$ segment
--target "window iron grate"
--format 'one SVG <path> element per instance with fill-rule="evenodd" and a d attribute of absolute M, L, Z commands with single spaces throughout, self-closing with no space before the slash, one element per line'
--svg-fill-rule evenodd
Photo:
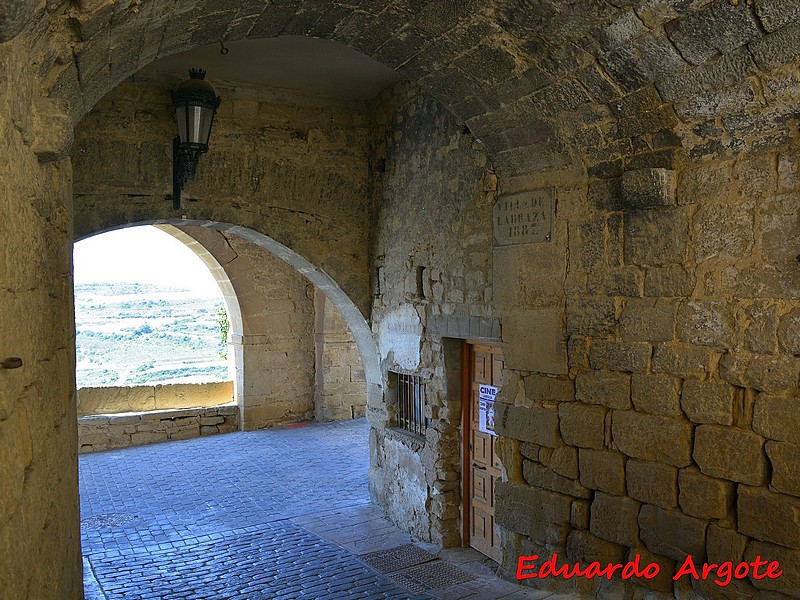
<path fill-rule="evenodd" d="M 423 435 L 428 425 L 428 420 L 425 415 L 425 394 L 426 386 L 421 376 L 398 373 L 392 373 L 396 377 L 397 401 L 397 426 L 405 430 L 418 435 Z"/>

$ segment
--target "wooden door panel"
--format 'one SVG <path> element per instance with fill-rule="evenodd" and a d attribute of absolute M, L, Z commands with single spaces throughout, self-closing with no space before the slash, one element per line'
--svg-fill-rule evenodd
<path fill-rule="evenodd" d="M 478 429 L 479 417 L 480 399 L 479 394 L 476 389 L 472 394 L 472 405 L 471 409 L 473 429 Z"/>
<path fill-rule="evenodd" d="M 478 469 L 474 469 L 472 481 L 473 485 L 472 498 L 473 502 L 479 502 L 485 505 L 484 509 L 487 507 L 493 507 L 493 481 L 491 476 L 485 471 Z"/>
<path fill-rule="evenodd" d="M 469 472 L 470 482 L 465 490 L 465 509 L 463 513 L 470 520 L 469 529 L 470 545 L 474 548 L 496 560 L 500 558 L 500 543 L 499 528 L 495 525 L 494 512 L 494 486 L 496 481 L 500 480 L 502 465 L 496 449 L 497 438 L 493 435 L 479 431 L 480 385 L 487 385 L 501 387 L 504 361 L 501 349 L 483 345 L 474 345 L 469 348 L 469 364 L 471 371 L 468 401 L 464 410 L 468 411 L 463 422 L 468 431 L 464 431 L 464 439 L 469 441 L 469 447 L 465 452 L 465 468 Z"/>
<path fill-rule="evenodd" d="M 502 373 L 504 366 L 504 356 L 496 354 L 492 354 L 492 366 L 491 385 L 498 387 L 502 387 Z"/>
<path fill-rule="evenodd" d="M 471 545 L 478 550 L 484 553 L 491 549 L 492 533 L 492 518 L 485 512 L 478 507 L 473 505 L 471 516 Z"/>
<path fill-rule="evenodd" d="M 491 373 L 492 367 L 491 354 L 484 352 L 478 352 L 476 351 L 474 355 L 474 370 L 473 381 L 479 383 L 491 383 Z"/>
<path fill-rule="evenodd" d="M 499 454 L 496 450 L 497 444 L 497 438 L 492 436 L 491 445 L 491 459 L 490 463 L 493 468 L 499 471 L 502 467 L 502 465 Z"/>
<path fill-rule="evenodd" d="M 491 447 L 492 441 L 491 436 L 476 430 L 473 430 L 473 440 L 472 444 L 473 448 L 472 460 L 471 464 L 478 464 L 483 467 L 490 466 L 492 459 L 492 451 Z"/>

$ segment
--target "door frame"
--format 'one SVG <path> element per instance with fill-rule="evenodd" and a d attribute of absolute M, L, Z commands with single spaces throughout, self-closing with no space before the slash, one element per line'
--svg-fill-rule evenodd
<path fill-rule="evenodd" d="M 461 503 L 462 521 L 462 547 L 470 547 L 471 509 L 471 460 L 470 456 L 472 407 L 471 384 L 474 367 L 472 363 L 472 353 L 471 346 L 476 342 L 472 340 L 462 340 L 461 349 L 462 374 L 461 383 L 461 399 L 462 403 L 461 426 L 461 462 L 462 482 L 461 491 L 462 499 Z"/>

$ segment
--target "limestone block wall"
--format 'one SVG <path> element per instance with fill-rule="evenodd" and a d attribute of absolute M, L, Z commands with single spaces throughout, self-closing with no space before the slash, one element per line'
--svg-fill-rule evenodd
<path fill-rule="evenodd" d="M 370 185 L 380 201 L 373 245 L 373 330 L 378 339 L 384 376 L 391 369 L 420 375 L 426 380 L 429 425 L 424 437 L 411 436 L 393 429 L 396 409 L 385 396 L 383 405 L 369 407 L 368 416 L 373 428 L 370 484 L 374 498 L 384 505 L 390 518 L 418 537 L 447 545 L 460 544 L 459 490 L 461 397 L 448 377 L 459 370 L 457 350 L 454 365 L 442 338 L 443 332 L 433 330 L 448 319 L 489 323 L 492 316 L 491 209 L 496 183 L 480 143 L 439 104 L 410 84 L 400 84 L 378 97 L 375 107 L 374 160 L 380 164 Z"/>
<path fill-rule="evenodd" d="M 234 287 L 243 317 L 244 332 L 231 332 L 232 351 L 240 354 L 244 427 L 249 430 L 282 423 L 293 422 L 310 418 L 314 411 L 314 287 L 295 270 L 257 246 L 232 235 L 217 234 L 222 240 L 230 255 L 222 259 Z"/>
<path fill-rule="evenodd" d="M 339 312 L 318 289 L 315 294 L 315 328 L 314 333 L 316 357 L 315 374 L 314 418 L 319 422 L 342 420 L 362 417 L 366 414 L 367 396 L 366 380 L 363 367 L 356 343 L 345 321 Z"/>
<path fill-rule="evenodd" d="M 74 328 L 71 271 L 71 181 L 69 161 L 39 161 L 35 150 L 55 149 L 59 131 L 55 119 L 52 129 L 34 124 L 33 108 L 38 99 L 38 82 L 27 53 L 29 41 L 19 38 L 9 41 L 0 44 L 0 228 L 0 362 L 11 357 L 22 358 L 22 367 L 0 370 L 0 557 L 0 578 L 2 594 L 10 598 L 60 598 L 77 600 L 82 597 L 75 412 L 75 379 Z"/>
<path fill-rule="evenodd" d="M 230 330 L 230 349 L 236 356 L 236 384 L 240 389 L 238 401 L 243 404 L 245 430 L 308 419 L 315 415 L 318 402 L 327 396 L 320 394 L 327 380 L 318 369 L 327 346 L 317 344 L 316 323 L 325 297 L 299 273 L 283 261 L 256 245 L 233 234 L 200 227 L 180 227 L 184 231 L 211 253 L 220 265 L 234 293 L 242 318 L 242 331 Z M 327 309 L 331 323 L 338 323 L 331 331 L 344 336 L 340 341 L 352 343 L 352 337 L 338 315 L 338 311 L 329 302 Z M 349 408 L 345 413 L 331 412 L 327 418 L 353 418 Z M 352 361 L 357 382 L 360 357 L 356 349 Z"/>
<path fill-rule="evenodd" d="M 107 414 L 78 417 L 78 444 L 80 453 L 112 449 L 172 440 L 190 439 L 202 436 L 233 432 L 239 429 L 239 407 L 234 404 L 216 406 L 130 413 Z"/>
<path fill-rule="evenodd" d="M 515 444 L 515 453 L 504 458 L 508 479 L 496 487 L 497 519 L 504 531 L 504 568 L 511 577 L 519 555 L 559 556 L 564 562 L 624 562 L 637 555 L 660 566 L 661 577 L 637 580 L 635 584 L 671 596 L 693 588 L 704 597 L 754 596 L 772 590 L 775 598 L 797 597 L 800 589 L 800 530 L 796 526 L 800 500 L 797 471 L 800 448 L 797 331 L 795 324 L 800 307 L 800 270 L 797 266 L 798 155 L 792 147 L 781 146 L 733 157 L 684 158 L 664 167 L 626 170 L 612 195 L 597 196 L 592 183 L 586 195 L 579 185 L 558 187 L 553 242 L 495 249 L 495 286 L 514 289 L 512 298 L 496 293 L 508 349 L 502 407 L 498 410 L 498 433 Z M 784 574 L 778 578 L 735 581 L 724 591 L 711 581 L 671 580 L 689 554 L 698 563 L 752 560 L 757 556 L 780 561 Z M 623 583 L 580 580 L 568 583 L 551 578 L 536 582 L 536 586 L 576 589 L 591 595 L 622 594 Z M 541 345 L 537 335 L 551 329 L 539 316 L 552 311 L 559 343 Z"/>
<path fill-rule="evenodd" d="M 431 425 L 422 440 L 392 430 L 392 406 L 370 408 L 374 457 L 371 487 L 392 518 L 421 537 L 455 544 L 458 519 L 456 402 L 449 392 L 448 336 L 465 338 L 499 315 L 507 368 L 497 417 L 506 480 L 496 488 L 497 519 L 503 531 L 503 569 L 513 579 L 519 555 L 553 555 L 570 562 L 623 562 L 637 555 L 660 566 L 661 577 L 630 582 L 535 580 L 533 585 L 579 591 L 594 596 L 632 593 L 637 586 L 667 595 L 697 593 L 714 599 L 722 593 L 712 581 L 671 580 L 684 558 L 718 563 L 774 556 L 785 569 L 782 578 L 734 581 L 727 591 L 751 598 L 769 591 L 775 598 L 797 597 L 800 548 L 797 515 L 798 374 L 795 322 L 798 309 L 797 225 L 798 155 L 770 122 L 762 129 L 755 129 L 737 154 L 685 151 L 660 129 L 642 134 L 640 154 L 617 153 L 618 161 L 586 172 L 564 171 L 498 180 L 497 202 L 519 194 L 546 193 L 554 199 L 553 223 L 548 238 L 537 243 L 502 245 L 490 242 L 493 231 L 489 213 L 496 187 L 491 172 L 477 174 L 462 156 L 456 181 L 474 183 L 473 194 L 461 193 L 459 209 L 476 209 L 468 222 L 447 211 L 449 197 L 434 187 L 447 162 L 438 162 L 459 144 L 440 138 L 448 123 L 434 112 L 423 120 L 424 104 L 401 86 L 384 98 L 389 116 L 385 145 L 376 144 L 376 160 L 385 160 L 385 173 L 372 182 L 382 201 L 374 244 L 374 324 L 384 368 L 418 373 L 428 378 Z M 474 269 L 466 286 L 459 283 L 476 259 L 486 270 Z M 437 213 L 427 214 L 427 199 L 435 196 Z M 421 123 L 437 123 L 437 134 L 430 134 Z M 483 201 L 488 216 L 475 218 Z M 424 153 L 440 144 L 435 159 Z M 467 239 L 483 240 L 470 249 Z"/>
<path fill-rule="evenodd" d="M 230 404 L 233 400 L 233 382 L 213 382 L 198 384 L 172 384 L 148 386 L 80 388 L 77 393 L 77 409 L 79 417 L 94 415 L 188 408 L 209 407 L 225 404 Z"/>

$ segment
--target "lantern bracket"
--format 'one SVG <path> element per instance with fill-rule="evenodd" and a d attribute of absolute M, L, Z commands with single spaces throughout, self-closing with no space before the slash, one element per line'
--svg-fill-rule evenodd
<path fill-rule="evenodd" d="M 173 139 L 173 192 L 172 197 L 174 210 L 180 209 L 181 205 L 181 193 L 185 183 L 195 178 L 197 165 L 200 157 L 205 151 L 203 148 L 193 148 L 185 144 L 181 144 L 179 136 Z"/>

